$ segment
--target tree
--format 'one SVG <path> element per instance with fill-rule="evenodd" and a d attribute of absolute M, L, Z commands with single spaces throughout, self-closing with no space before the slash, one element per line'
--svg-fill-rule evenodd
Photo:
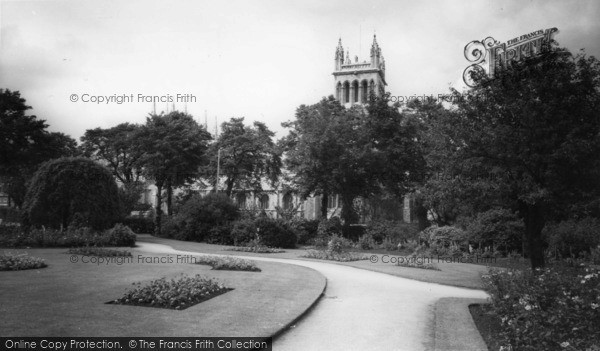
<path fill-rule="evenodd" d="M 291 129 L 289 135 L 281 141 L 287 152 L 286 163 L 293 174 L 293 181 L 304 197 L 312 194 L 323 195 L 324 200 L 330 194 L 340 194 L 342 202 L 342 217 L 347 224 L 354 223 L 359 219 L 354 208 L 354 200 L 359 197 L 365 198 L 384 193 L 401 196 L 414 187 L 414 183 L 419 179 L 424 165 L 421 150 L 416 138 L 418 127 L 417 121 L 406 115 L 399 113 L 398 106 L 388 106 L 386 95 L 379 98 L 372 96 L 367 107 L 357 106 L 346 109 L 331 96 L 312 106 L 301 105 L 296 111 L 296 120 L 282 125 Z M 326 201 L 321 208 L 326 211 Z"/>
<path fill-rule="evenodd" d="M 126 184 L 137 182 L 140 180 L 141 172 L 138 162 L 142 154 L 138 144 L 138 136 L 142 126 L 126 122 L 111 128 L 106 129 L 98 128 L 86 130 L 85 134 L 81 138 L 81 144 L 80 149 L 85 156 L 106 164 L 113 174 L 121 183 Z"/>
<path fill-rule="evenodd" d="M 160 235 L 162 212 L 162 193 L 164 188 L 170 189 L 187 181 L 191 181 L 199 176 L 199 168 L 207 163 L 207 156 L 208 142 L 211 138 L 210 134 L 189 115 L 178 111 L 174 111 L 168 114 L 151 115 L 147 118 L 146 123 L 141 129 L 139 136 L 140 150 L 142 154 L 139 161 L 143 168 L 144 175 L 149 179 L 153 180 L 157 188 L 155 227 L 156 234 Z M 167 197 L 167 202 L 169 210 L 171 196 Z"/>
<path fill-rule="evenodd" d="M 497 74 L 492 79 L 480 74 L 473 77 L 478 86 L 462 94 L 454 91 L 457 112 L 448 115 L 458 143 L 454 150 L 458 159 L 471 168 L 495 175 L 486 179 L 494 188 L 496 195 L 510 201 L 523 219 L 532 268 L 544 267 L 544 248 L 541 233 L 548 218 L 559 213 L 563 214 L 577 204 L 590 202 L 600 194 L 600 100 L 600 65 L 596 59 L 582 54 L 574 56 L 564 49 L 557 48 L 554 43 L 543 48 L 541 53 L 497 70 Z"/>
<path fill-rule="evenodd" d="M 333 166 L 329 161 L 337 157 L 329 146 L 334 143 L 335 136 L 329 127 L 330 120 L 336 116 L 344 114 L 345 110 L 331 95 L 328 99 L 323 98 L 319 103 L 311 106 L 302 105 L 296 109 L 296 120 L 282 123 L 283 127 L 290 129 L 289 134 L 280 141 L 281 146 L 286 152 L 285 164 L 292 173 L 292 181 L 302 197 L 307 197 L 312 194 L 322 196 L 322 217 L 327 218 L 327 197 L 333 193 L 333 182 L 331 178 L 333 171 Z"/>
<path fill-rule="evenodd" d="M 32 115 L 25 114 L 31 107 L 27 105 L 25 99 L 21 98 L 20 93 L 7 90 L 0 89 L 0 181 L 3 185 L 4 190 L 14 202 L 17 207 L 21 207 L 24 200 L 28 181 L 35 171 L 39 164 L 47 160 L 64 156 L 76 156 L 76 141 L 63 133 L 49 132 L 45 129 L 49 126 L 45 122 Z"/>
<path fill-rule="evenodd" d="M 41 165 L 33 177 L 25 198 L 23 208 L 24 226 L 46 226 L 56 228 L 64 228 L 75 223 L 88 226 L 98 230 L 106 229 L 113 226 L 119 218 L 120 208 L 117 186 L 109 170 L 89 159 L 81 158 L 61 158 L 48 161 Z"/>
<path fill-rule="evenodd" d="M 215 143 L 211 145 L 209 154 L 211 155 L 210 163 L 206 169 L 210 181 L 214 182 L 216 178 L 218 149 L 220 151 L 220 175 L 225 176 L 226 194 L 230 196 L 234 188 L 251 189 L 258 191 L 262 190 L 262 180 L 267 180 L 274 184 L 281 174 L 281 153 L 273 141 L 274 133 L 268 129 L 264 123 L 255 121 L 252 127 L 244 125 L 244 118 L 231 118 L 229 122 L 221 123 L 221 133 Z"/>
<path fill-rule="evenodd" d="M 413 100 L 406 106 L 413 111 L 415 118 L 419 120 L 419 139 L 426 164 L 423 180 L 417 187 L 416 197 L 423 207 L 419 209 L 423 214 L 430 213 L 438 226 L 444 226 L 451 225 L 463 218 L 475 216 L 479 212 L 487 211 L 495 206 L 500 207 L 504 204 L 497 191 L 494 183 L 487 180 L 493 177 L 493 172 L 483 167 L 477 162 L 467 162 L 459 156 L 464 141 L 460 132 L 455 126 L 454 121 L 456 111 L 446 109 L 440 102 L 433 99 L 425 99 L 425 101 Z"/>

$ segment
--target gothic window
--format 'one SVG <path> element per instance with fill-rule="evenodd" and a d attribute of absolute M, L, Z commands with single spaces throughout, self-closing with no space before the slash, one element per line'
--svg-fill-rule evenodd
<path fill-rule="evenodd" d="M 359 85 L 358 81 L 354 81 L 352 84 L 353 89 L 353 93 L 352 102 L 359 102 Z"/>
<path fill-rule="evenodd" d="M 361 101 L 364 103 L 368 102 L 368 84 L 366 80 L 363 80 L 361 83 L 362 92 Z"/>
<path fill-rule="evenodd" d="M 238 208 L 242 209 L 246 208 L 246 194 L 244 193 L 238 193 L 236 196 L 236 203 L 238 207 Z"/>
<path fill-rule="evenodd" d="M 336 89 L 336 99 L 341 102 L 342 100 L 342 87 L 341 83 L 338 82 Z"/>
<path fill-rule="evenodd" d="M 350 102 L 350 85 L 348 81 L 345 81 L 343 87 L 344 98 L 342 102 L 342 104 L 346 104 L 344 103 Z"/>
<path fill-rule="evenodd" d="M 375 84 L 373 80 L 370 81 L 369 92 L 371 94 L 376 94 L 375 88 Z"/>
<path fill-rule="evenodd" d="M 283 198 L 283 207 L 285 210 L 289 210 L 293 208 L 293 198 L 291 194 L 290 193 L 286 193 Z"/>
<path fill-rule="evenodd" d="M 262 194 L 259 198 L 259 208 L 265 210 L 269 208 L 269 196 L 266 194 Z"/>

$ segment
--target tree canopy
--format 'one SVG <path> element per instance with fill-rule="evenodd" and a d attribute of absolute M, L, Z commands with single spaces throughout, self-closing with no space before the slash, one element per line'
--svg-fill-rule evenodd
<path fill-rule="evenodd" d="M 273 139 L 274 135 L 263 122 L 254 122 L 252 126 L 244 126 L 244 118 L 231 118 L 230 121 L 221 124 L 221 133 L 215 143 L 211 145 L 209 153 L 211 155 L 210 162 L 206 170 L 207 178 L 212 182 L 216 180 L 217 162 L 217 156 L 220 149 L 220 176 L 225 176 L 226 194 L 230 197 L 234 188 L 249 189 L 257 191 L 262 191 L 263 180 L 270 181 L 272 185 L 280 178 L 282 165 L 281 154 Z"/>
<path fill-rule="evenodd" d="M 387 191 L 400 196 L 410 189 L 413 181 L 417 180 L 424 164 L 417 138 L 417 124 L 409 116 L 398 113 L 398 106 L 388 106 L 386 97 L 372 98 L 367 108 L 358 105 L 347 110 L 331 96 L 311 106 L 302 105 L 297 109 L 296 120 L 282 124 L 291 129 L 289 135 L 281 141 L 286 151 L 286 163 L 293 175 L 293 182 L 300 190 L 302 195 L 317 194 L 327 195 L 336 194 L 341 195 L 342 205 L 342 217 L 346 223 L 355 223 L 358 219 L 354 207 L 354 200 L 358 197 L 367 197 Z"/>
<path fill-rule="evenodd" d="M 142 126 L 126 122 L 107 129 L 98 128 L 86 130 L 85 134 L 81 138 L 82 143 L 80 148 L 85 156 L 106 164 L 116 178 L 124 184 L 136 182 L 140 180 L 141 172 L 139 161 L 142 155 L 142 151 L 139 146 L 139 134 Z"/>
<path fill-rule="evenodd" d="M 79 157 L 75 158 L 61 158 L 48 161 L 41 165 L 32 179 L 23 206 L 24 226 L 47 226 L 55 228 L 64 228 L 75 223 L 101 230 L 113 226 L 120 216 L 120 208 L 117 185 L 109 171 L 104 167 L 87 158 Z"/>
<path fill-rule="evenodd" d="M 173 187 L 195 179 L 199 177 L 199 168 L 207 163 L 208 141 L 212 139 L 211 135 L 188 114 L 173 110 L 170 114 L 151 115 L 147 118 L 146 123 L 141 129 L 139 136 L 139 145 L 141 153 L 139 163 L 143 168 L 143 173 L 146 178 L 153 180 L 157 188 L 156 215 L 156 233 L 160 234 L 162 211 L 162 190 L 166 186 L 168 190 Z"/>
<path fill-rule="evenodd" d="M 47 160 L 64 156 L 73 156 L 77 153 L 76 148 L 76 141 L 70 137 L 62 133 L 46 131 L 48 126 L 44 120 L 39 119 L 34 115 L 25 114 L 31 107 L 26 104 L 26 100 L 21 97 L 19 92 L 0 89 L 0 182 L 7 193 L 17 206 L 21 207 L 25 196 L 27 182 L 41 163 Z"/>
<path fill-rule="evenodd" d="M 482 184 L 488 196 L 518 210 L 524 222 L 532 268 L 544 266 L 543 244 L 541 232 L 549 216 L 566 216 L 587 209 L 578 215 L 590 215 L 588 204 L 600 194 L 600 97 L 600 67 L 596 59 L 582 54 L 574 56 L 564 49 L 552 45 L 543 48 L 542 53 L 497 70 L 493 78 L 477 74 L 473 77 L 477 85 L 464 93 L 454 91 L 455 111 L 448 113 L 439 134 L 446 146 L 446 152 L 439 153 L 459 176 L 473 184 Z M 481 197 L 481 192 L 474 191 L 472 198 Z M 463 191 L 473 191 L 474 187 L 463 187 Z"/>

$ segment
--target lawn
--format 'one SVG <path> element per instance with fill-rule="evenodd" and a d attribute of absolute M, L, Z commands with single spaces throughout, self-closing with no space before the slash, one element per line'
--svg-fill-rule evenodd
<path fill-rule="evenodd" d="M 106 257 L 99 261 L 78 255 L 76 264 L 66 248 L 19 250 L 43 259 L 49 266 L 42 269 L 0 272 L 0 328 L 3 336 L 204 336 L 271 336 L 300 315 L 319 297 L 325 287 L 325 279 L 317 272 L 307 268 L 290 265 L 264 262 L 259 263 L 260 272 L 212 270 L 210 266 L 192 264 L 188 261 L 177 264 L 175 255 L 162 255 L 146 253 L 131 248 L 133 257 Z M 197 274 L 216 280 L 232 290 L 186 309 L 180 310 L 111 304 L 107 303 L 123 296 L 126 291 L 131 289 L 134 282 L 146 283 L 164 277 L 168 279 L 180 277 L 182 273 L 191 277 Z M 134 262 L 125 263 L 128 258 Z"/>

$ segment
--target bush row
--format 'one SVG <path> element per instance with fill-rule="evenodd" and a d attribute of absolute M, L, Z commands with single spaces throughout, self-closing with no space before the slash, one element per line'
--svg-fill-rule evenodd
<path fill-rule="evenodd" d="M 127 246 L 134 247 L 136 240 L 136 236 L 128 227 L 121 224 L 117 224 L 112 228 L 101 232 L 95 231 L 90 228 L 85 227 L 81 228 L 70 227 L 65 230 L 45 229 L 31 229 L 27 231 L 23 231 L 21 227 L 11 226 L 0 226 L 0 247 L 68 247 L 91 246 Z"/>
<path fill-rule="evenodd" d="M 455 256 L 467 253 L 486 254 L 492 256 L 510 256 L 524 253 L 524 226 L 522 220 L 515 214 L 506 209 L 494 209 L 481 213 L 470 219 L 463 229 L 455 226 L 431 226 L 418 234 L 418 243 L 425 247 L 418 250 L 431 254 Z M 593 218 L 584 218 L 582 219 L 572 219 L 556 223 L 548 223 L 542 232 L 548 254 L 556 259 L 569 258 L 589 258 L 593 256 L 600 244 L 600 220 Z M 369 241 L 365 240 L 363 246 L 370 246 Z"/>

